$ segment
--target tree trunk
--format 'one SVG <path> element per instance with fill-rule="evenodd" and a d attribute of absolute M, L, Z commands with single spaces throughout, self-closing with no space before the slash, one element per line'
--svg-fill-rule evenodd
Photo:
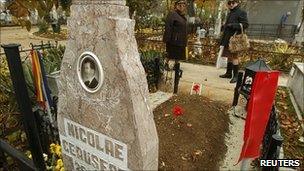
<path fill-rule="evenodd" d="M 194 1 L 195 0 L 188 0 L 188 13 L 189 17 L 195 17 Z"/>

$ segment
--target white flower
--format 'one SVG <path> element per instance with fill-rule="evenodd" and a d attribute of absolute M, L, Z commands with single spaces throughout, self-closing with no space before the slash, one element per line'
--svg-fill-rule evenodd
<path fill-rule="evenodd" d="M 48 155 L 44 153 L 43 154 L 44 161 L 47 161 L 48 159 Z"/>

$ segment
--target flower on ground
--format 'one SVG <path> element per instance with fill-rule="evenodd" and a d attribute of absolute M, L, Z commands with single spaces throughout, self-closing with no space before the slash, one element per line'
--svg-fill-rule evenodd
<path fill-rule="evenodd" d="M 48 155 L 44 153 L 43 154 L 44 161 L 47 161 L 48 159 Z"/>
<path fill-rule="evenodd" d="M 61 152 L 62 154 L 61 150 L 61 146 L 60 145 L 56 145 L 55 150 L 56 151 L 54 151 L 57 156 L 61 156 Z"/>
<path fill-rule="evenodd" d="M 51 161 L 46 161 L 47 163 L 47 170 L 58 171 L 64 171 L 64 167 L 62 157 L 62 149 L 60 145 L 56 143 L 52 143 L 51 145 L 50 143 L 50 149 L 51 157 L 48 157 L 48 156 L 44 154 L 44 158 L 45 160 L 49 160 Z"/>
<path fill-rule="evenodd" d="M 56 144 L 52 143 L 51 145 L 50 143 L 50 153 L 54 154 L 55 152 Z"/>
<path fill-rule="evenodd" d="M 32 159 L 31 151 L 27 150 L 25 153 L 25 154 L 28 158 Z"/>
<path fill-rule="evenodd" d="M 60 171 L 61 167 L 58 165 L 55 166 L 55 171 Z"/>
<path fill-rule="evenodd" d="M 184 109 L 181 107 L 177 105 L 175 106 L 174 106 L 173 110 L 173 114 L 175 117 L 180 116 L 184 114 Z"/>
<path fill-rule="evenodd" d="M 61 146 L 59 144 L 55 144 L 54 143 L 50 144 L 50 150 L 51 154 L 55 154 L 59 157 L 60 157 L 62 153 L 61 150 Z"/>
<path fill-rule="evenodd" d="M 62 159 L 58 159 L 57 161 L 57 165 L 61 167 L 63 166 L 63 162 Z"/>
<path fill-rule="evenodd" d="M 58 159 L 56 163 L 55 170 L 56 171 L 64 171 L 63 163 L 62 159 Z"/>

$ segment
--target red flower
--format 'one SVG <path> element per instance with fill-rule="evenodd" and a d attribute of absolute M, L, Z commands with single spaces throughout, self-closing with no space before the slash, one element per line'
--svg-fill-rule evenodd
<path fill-rule="evenodd" d="M 181 107 L 177 105 L 175 107 L 174 105 L 173 111 L 173 115 L 176 117 L 180 116 L 184 114 L 184 109 Z"/>
<path fill-rule="evenodd" d="M 193 87 L 193 90 L 197 93 L 198 93 L 200 89 L 200 85 L 199 84 L 195 84 Z"/>

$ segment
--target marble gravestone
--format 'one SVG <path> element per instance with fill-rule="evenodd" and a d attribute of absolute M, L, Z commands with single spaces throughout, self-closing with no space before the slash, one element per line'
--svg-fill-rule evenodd
<path fill-rule="evenodd" d="M 134 28 L 135 22 L 129 18 L 129 12 L 124 0 L 74 0 L 71 9 L 71 15 L 68 20 L 69 38 L 62 63 L 59 83 L 58 124 L 64 164 L 66 170 L 158 170 L 158 138 L 152 112 L 147 101 L 148 93 L 148 88 L 143 67 L 140 61 L 137 45 L 134 35 Z"/>

